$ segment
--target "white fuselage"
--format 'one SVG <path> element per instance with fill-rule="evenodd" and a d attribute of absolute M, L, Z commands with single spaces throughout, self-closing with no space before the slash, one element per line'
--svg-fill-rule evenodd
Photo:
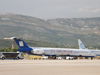
<path fill-rule="evenodd" d="M 31 53 L 39 55 L 37 54 L 45 55 L 49 55 L 47 56 L 52 55 L 57 55 L 55 56 L 60 55 L 64 55 L 68 56 L 66 55 L 73 56 L 96 56 L 97 52 L 94 51 L 96 50 L 86 50 L 74 49 L 60 48 L 36 48 L 32 47 L 33 51 L 32 49 Z M 98 50 L 97 50 L 99 55 L 100 55 L 100 51 Z"/>

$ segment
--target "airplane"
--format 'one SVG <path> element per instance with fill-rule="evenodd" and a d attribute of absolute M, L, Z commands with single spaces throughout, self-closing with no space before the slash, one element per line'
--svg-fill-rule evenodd
<path fill-rule="evenodd" d="M 59 55 L 65 56 L 78 57 L 91 57 L 91 61 L 93 58 L 94 57 L 97 55 L 92 51 L 90 50 L 86 50 L 80 49 L 82 50 L 78 49 L 74 49 L 62 48 L 50 48 L 36 47 L 30 47 L 26 44 L 22 38 L 17 38 L 13 37 L 13 38 L 17 44 L 19 48 L 18 51 L 28 53 L 28 54 L 42 56 L 43 55 L 51 57 L 61 56 Z M 100 55 L 100 51 L 98 49 L 98 51 Z"/>
<path fill-rule="evenodd" d="M 86 50 L 90 50 L 86 48 L 80 39 L 78 39 L 79 49 Z M 100 50 L 92 50 L 90 51 L 96 55 L 96 56 L 100 56 Z"/>
<path fill-rule="evenodd" d="M 86 50 L 87 49 L 84 45 L 80 39 L 78 39 L 78 41 L 79 49 L 83 49 Z"/>

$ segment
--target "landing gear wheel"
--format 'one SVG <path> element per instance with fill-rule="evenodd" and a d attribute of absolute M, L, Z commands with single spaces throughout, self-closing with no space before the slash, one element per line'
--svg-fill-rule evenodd
<path fill-rule="evenodd" d="M 19 57 L 17 57 L 17 60 L 19 60 Z"/>
<path fill-rule="evenodd" d="M 91 60 L 93 60 L 93 57 L 91 57 Z"/>
<path fill-rule="evenodd" d="M 3 60 L 6 58 L 2 57 L 2 61 Z"/>

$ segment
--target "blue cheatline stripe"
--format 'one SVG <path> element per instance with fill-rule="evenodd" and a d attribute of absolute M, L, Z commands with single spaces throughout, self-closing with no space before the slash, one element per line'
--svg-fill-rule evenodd
<path fill-rule="evenodd" d="M 79 55 L 69 55 L 73 57 L 79 57 Z M 32 54 L 32 55 L 42 56 L 42 54 Z M 45 54 L 45 56 L 56 56 L 56 55 L 49 55 L 49 54 Z M 94 56 L 81 56 L 81 57 L 94 57 Z M 67 55 L 63 55 L 63 56 L 67 56 Z M 31 54 L 31 53 L 30 53 Z"/>

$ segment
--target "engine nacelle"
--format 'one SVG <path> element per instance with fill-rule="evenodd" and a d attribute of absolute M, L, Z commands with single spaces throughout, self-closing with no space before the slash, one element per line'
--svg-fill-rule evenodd
<path fill-rule="evenodd" d="M 30 51 L 32 52 L 30 53 L 37 54 L 44 54 L 44 50 L 40 49 L 35 49 Z"/>

